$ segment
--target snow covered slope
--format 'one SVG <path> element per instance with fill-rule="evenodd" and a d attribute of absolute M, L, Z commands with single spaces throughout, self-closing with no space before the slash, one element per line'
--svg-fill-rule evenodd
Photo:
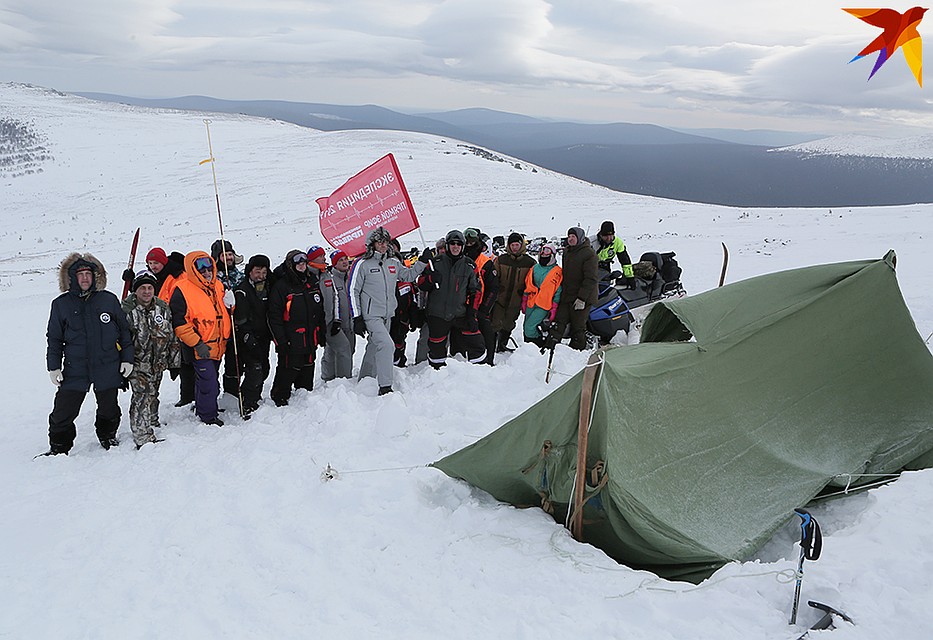
<path fill-rule="evenodd" d="M 542 356 L 526 345 L 488 369 L 456 361 L 440 372 L 415 366 L 397 372 L 396 393 L 377 398 L 375 381 L 320 383 L 312 393 L 298 392 L 289 408 L 262 407 L 247 424 L 232 417 L 223 429 L 205 427 L 186 409 L 176 409 L 177 386 L 163 383 L 161 445 L 102 451 L 93 434 L 93 398 L 85 403 L 72 456 L 31 460 L 47 447 L 47 417 L 54 391 L 45 373 L 45 328 L 59 260 L 71 250 L 92 250 L 119 280 L 134 228 L 142 226 L 140 254 L 152 246 L 184 251 L 207 248 L 218 235 L 211 175 L 202 115 L 102 104 L 38 88 L 0 84 L 0 122 L 15 123 L 17 150 L 0 150 L 0 352 L 6 365 L 2 389 L 5 424 L 0 433 L 0 550 L 0 636 L 42 638 L 319 638 L 554 638 L 574 636 L 649 638 L 793 638 L 802 631 L 786 624 L 794 587 L 778 578 L 796 565 L 795 524 L 791 521 L 754 561 L 729 565 L 697 588 L 619 566 L 593 547 L 577 544 L 543 511 L 513 509 L 424 465 L 481 437 L 547 394 Z M 933 331 L 933 274 L 927 263 L 933 206 L 831 210 L 737 209 L 625 195 L 540 169 L 484 159 L 451 141 L 420 134 L 374 131 L 326 133 L 272 121 L 213 114 L 211 129 L 227 236 L 241 254 L 265 253 L 278 263 L 287 250 L 320 242 L 314 200 L 389 151 L 398 161 L 429 243 L 453 227 L 479 226 L 492 235 L 515 229 L 548 236 L 613 219 L 633 254 L 651 250 L 676 250 L 689 292 L 717 285 L 722 241 L 732 253 L 729 281 L 799 265 L 882 256 L 889 247 L 898 250 L 899 282 L 924 338 Z M 807 565 L 802 598 L 823 600 L 850 612 L 859 624 L 831 632 L 833 638 L 927 638 L 930 630 L 925 607 L 933 598 L 928 537 L 933 524 L 933 473 L 920 471 L 883 488 L 817 509 L 826 536 L 822 560 Z M 586 357 L 561 347 L 555 355 L 558 383 L 581 367 Z M 329 462 L 340 477 L 324 484 L 320 474 Z M 865 300 L 865 322 L 872 322 L 871 300 Z M 415 232 L 402 245 L 422 244 Z M 818 618 L 804 607 L 802 623 Z"/>
<path fill-rule="evenodd" d="M 780 151 L 787 151 L 818 155 L 856 156 L 892 158 L 933 159 L 933 135 L 920 136 L 898 139 L 890 139 L 861 135 L 844 135 L 830 137 L 778 149 Z"/>

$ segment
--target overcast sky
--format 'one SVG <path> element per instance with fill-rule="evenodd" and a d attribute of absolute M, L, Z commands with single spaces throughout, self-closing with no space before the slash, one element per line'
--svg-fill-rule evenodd
<path fill-rule="evenodd" d="M 340 104 L 375 104 L 409 111 L 485 107 L 536 116 L 585 121 L 647 122 L 674 127 L 761 128 L 834 134 L 847 132 L 893 136 L 933 133 L 933 97 L 916 83 L 900 51 L 868 82 L 875 56 L 846 64 L 881 31 L 842 11 L 840 7 L 873 5 L 819 0 L 671 0 L 662 3 L 646 0 L 337 0 L 330 2 L 295 0 L 0 0 L 0 81 L 25 82 L 66 91 L 104 92 L 141 97 L 171 97 L 196 94 L 231 99 L 273 99 Z M 920 34 L 933 33 L 933 14 L 919 25 Z M 902 12 L 914 5 L 885 5 Z"/>

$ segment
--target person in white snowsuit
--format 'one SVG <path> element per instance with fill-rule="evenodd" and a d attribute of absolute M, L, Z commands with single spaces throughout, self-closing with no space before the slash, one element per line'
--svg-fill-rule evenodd
<path fill-rule="evenodd" d="M 320 288 L 324 303 L 326 324 L 328 329 L 328 337 L 321 364 L 322 381 L 328 381 L 337 378 L 350 378 L 352 374 L 353 356 L 355 352 L 356 336 L 350 314 L 350 299 L 347 283 L 349 267 L 349 259 L 345 252 L 338 250 L 330 254 L 331 267 L 323 272 L 320 279 Z"/>
<path fill-rule="evenodd" d="M 359 379 L 375 376 L 379 386 L 379 396 L 392 392 L 394 373 L 393 360 L 395 345 L 389 331 L 390 323 L 396 308 L 396 290 L 398 280 L 413 282 L 425 269 L 425 263 L 420 261 L 410 267 L 405 267 L 401 260 L 389 249 L 390 234 L 385 228 L 380 227 L 369 232 L 366 242 L 367 252 L 353 263 L 349 278 L 350 301 L 354 332 L 361 337 L 368 335 L 367 344 L 359 375 Z"/>

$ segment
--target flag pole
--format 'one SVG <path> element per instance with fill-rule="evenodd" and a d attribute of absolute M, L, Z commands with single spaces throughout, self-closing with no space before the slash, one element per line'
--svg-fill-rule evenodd
<path fill-rule="evenodd" d="M 229 283 L 229 268 L 223 255 L 226 251 L 227 244 L 225 240 L 218 186 L 215 167 L 215 163 L 210 132 L 210 119 L 204 119 L 209 147 L 209 158 L 199 164 L 210 163 L 215 193 L 215 199 L 221 242 L 221 251 L 220 255 L 224 268 L 225 278 Z M 228 309 L 231 325 L 231 336 L 233 340 L 234 360 L 237 378 L 237 389 L 238 403 L 240 416 L 244 419 L 249 418 L 244 409 L 244 404 L 240 382 L 240 372 L 235 323 L 232 310 Z"/>

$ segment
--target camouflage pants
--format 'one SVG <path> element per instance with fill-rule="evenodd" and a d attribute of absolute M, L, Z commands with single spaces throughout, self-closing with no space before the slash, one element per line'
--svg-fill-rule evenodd
<path fill-rule="evenodd" d="M 155 440 L 153 428 L 160 426 L 159 415 L 159 389 L 164 369 L 159 369 L 153 372 L 134 371 L 129 380 L 131 386 L 132 394 L 129 413 L 131 430 L 136 444 L 141 445 Z"/>

